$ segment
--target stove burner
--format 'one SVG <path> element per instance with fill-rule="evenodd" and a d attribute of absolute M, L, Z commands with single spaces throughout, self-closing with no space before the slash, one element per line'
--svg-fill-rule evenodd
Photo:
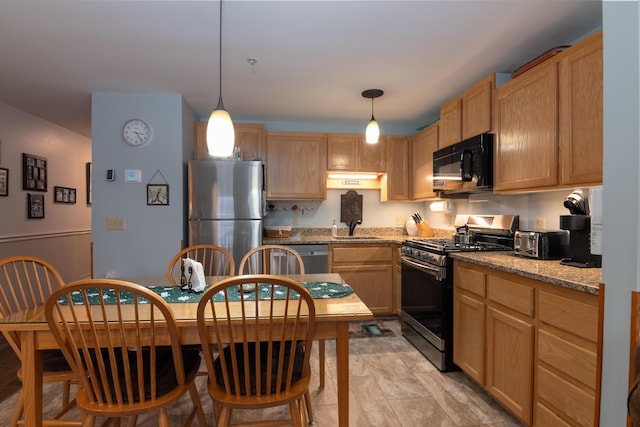
<path fill-rule="evenodd" d="M 484 251 L 511 250 L 512 248 L 506 245 L 484 242 L 462 243 L 454 243 L 453 239 L 408 239 L 410 240 L 405 240 L 404 245 L 420 249 L 445 253 L 445 252 Z"/>

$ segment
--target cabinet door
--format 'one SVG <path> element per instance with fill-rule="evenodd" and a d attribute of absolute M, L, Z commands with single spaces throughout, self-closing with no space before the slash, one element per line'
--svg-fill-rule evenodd
<path fill-rule="evenodd" d="M 386 153 L 385 149 L 386 145 L 386 138 L 381 136 L 377 144 L 370 144 L 366 143 L 366 138 L 363 136 L 358 136 L 357 171 L 370 172 L 386 172 L 386 164 L 385 159 Z"/>
<path fill-rule="evenodd" d="M 392 263 L 380 265 L 334 265 L 331 272 L 339 273 L 342 277 L 354 290 L 360 299 L 364 302 L 374 315 L 389 314 L 393 313 L 393 299 L 392 290 L 393 274 Z"/>
<path fill-rule="evenodd" d="M 494 397 L 528 425 L 531 425 L 532 417 L 533 385 L 534 329 L 533 325 L 493 307 L 487 307 L 487 367 L 486 388 Z"/>
<path fill-rule="evenodd" d="M 439 122 L 436 122 L 415 135 L 412 140 L 412 199 L 423 199 L 436 197 L 436 193 L 433 190 L 433 152 L 438 149 L 439 131 Z"/>
<path fill-rule="evenodd" d="M 559 111 L 561 163 L 561 184 L 601 184 L 603 163 L 603 59 L 602 32 L 600 31 L 570 48 L 561 56 L 559 73 L 560 105 Z"/>
<path fill-rule="evenodd" d="M 439 138 L 439 148 L 443 148 L 452 145 L 461 141 L 462 139 L 462 99 L 458 97 L 442 105 L 440 113 Z"/>
<path fill-rule="evenodd" d="M 454 290 L 454 334 L 453 357 L 454 363 L 479 384 L 484 386 L 485 382 L 485 304 L 482 300 L 463 293 L 456 287 Z"/>
<path fill-rule="evenodd" d="M 267 198 L 271 200 L 302 200 L 306 199 L 323 200 L 326 196 L 325 182 L 326 162 L 326 135 L 317 133 L 302 133 L 276 132 L 267 134 Z"/>
<path fill-rule="evenodd" d="M 409 175 L 410 175 L 409 158 L 409 146 L 410 138 L 403 136 L 386 136 L 385 141 L 387 149 L 387 177 L 386 188 L 380 191 L 386 190 L 386 197 L 383 198 L 381 192 L 381 199 L 386 200 L 410 200 Z"/>
<path fill-rule="evenodd" d="M 495 84 L 495 75 L 493 74 L 476 84 L 468 90 L 464 92 L 462 99 L 462 139 L 466 139 L 483 133 L 491 131 L 492 118 L 491 114 L 492 104 L 492 95 Z"/>
<path fill-rule="evenodd" d="M 356 171 L 356 163 L 358 139 L 356 135 L 342 134 L 329 134 L 327 140 L 327 170 L 337 170 Z"/>
<path fill-rule="evenodd" d="M 551 61 L 535 68 L 496 89 L 497 143 L 494 149 L 494 190 L 508 190 L 527 189 L 557 185 L 558 179 L 557 103 L 558 73 L 556 60 Z"/>
<path fill-rule="evenodd" d="M 235 140 L 235 146 L 240 147 L 244 160 L 251 160 L 264 157 L 264 126 L 261 124 L 234 124 Z M 194 160 L 206 160 L 208 157 L 208 151 L 206 137 L 206 131 L 208 122 L 196 121 L 194 124 Z"/>

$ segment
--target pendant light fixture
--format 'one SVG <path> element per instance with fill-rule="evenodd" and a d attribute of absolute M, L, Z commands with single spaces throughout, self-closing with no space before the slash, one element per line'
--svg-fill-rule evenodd
<path fill-rule="evenodd" d="M 220 45 L 219 50 L 219 99 L 216 108 L 211 114 L 208 122 L 206 135 L 208 152 L 212 157 L 228 157 L 232 155 L 235 137 L 233 123 L 230 114 L 224 109 L 222 94 L 222 0 L 220 0 L 220 5 L 219 30 L 220 28 L 219 41 Z"/>
<path fill-rule="evenodd" d="M 384 92 L 379 89 L 369 89 L 362 92 L 362 96 L 366 98 L 371 98 L 371 103 L 372 113 L 371 118 L 367 125 L 366 130 L 366 142 L 369 144 L 377 144 L 378 142 L 380 132 L 378 124 L 374 116 L 373 99 L 382 96 Z"/>

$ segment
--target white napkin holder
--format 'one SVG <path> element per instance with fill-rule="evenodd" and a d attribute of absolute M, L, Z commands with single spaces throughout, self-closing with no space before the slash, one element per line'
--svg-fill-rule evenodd
<path fill-rule="evenodd" d="M 204 271 L 202 264 L 195 260 L 188 258 L 184 258 L 182 261 L 182 278 L 181 282 L 183 290 L 190 290 L 196 292 L 203 292 L 206 286 Z"/>

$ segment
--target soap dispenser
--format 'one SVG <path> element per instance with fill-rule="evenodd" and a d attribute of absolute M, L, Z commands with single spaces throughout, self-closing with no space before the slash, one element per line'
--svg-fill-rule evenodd
<path fill-rule="evenodd" d="M 331 236 L 335 238 L 336 236 L 337 238 L 337 227 L 335 219 L 334 218 L 333 223 L 331 229 Z"/>

